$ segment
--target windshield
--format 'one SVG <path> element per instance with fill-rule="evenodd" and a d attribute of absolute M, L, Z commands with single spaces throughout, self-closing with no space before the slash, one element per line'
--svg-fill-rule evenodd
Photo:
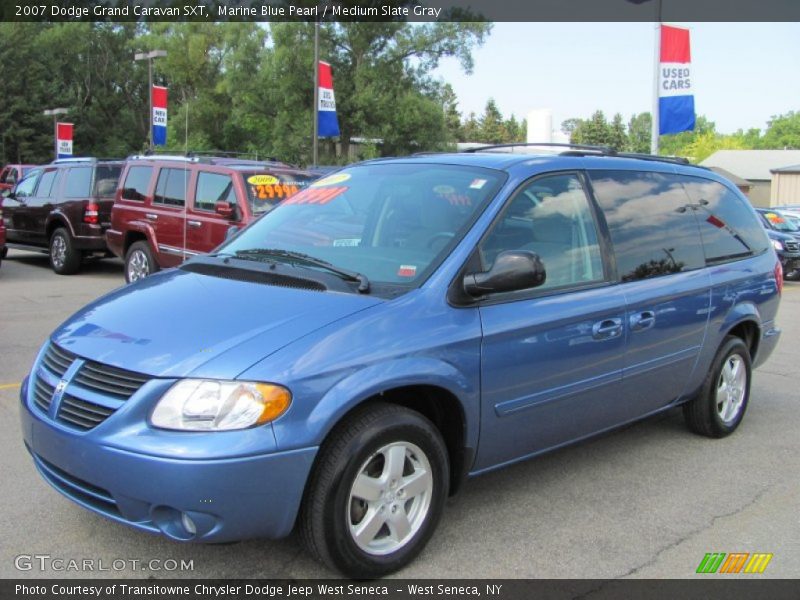
<path fill-rule="evenodd" d="M 772 212 L 767 212 L 762 214 L 769 222 L 774 229 L 783 232 L 792 232 L 792 233 L 800 231 L 797 225 L 787 219 L 782 215 Z"/>
<path fill-rule="evenodd" d="M 315 175 L 289 172 L 263 171 L 246 172 L 242 174 L 252 213 L 257 216 L 270 211 L 283 200 L 290 197 L 309 186 L 316 178 Z"/>
<path fill-rule="evenodd" d="M 240 254 L 267 249 L 300 253 L 365 276 L 373 283 L 417 285 L 439 264 L 449 250 L 465 232 L 503 183 L 505 175 L 497 171 L 472 167 L 430 164 L 387 164 L 375 163 L 349 168 L 312 183 L 308 188 L 283 202 L 219 250 L 226 254 Z"/>

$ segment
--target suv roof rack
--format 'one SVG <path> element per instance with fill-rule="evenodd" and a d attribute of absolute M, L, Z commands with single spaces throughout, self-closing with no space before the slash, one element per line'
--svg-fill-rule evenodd
<path fill-rule="evenodd" d="M 674 156 L 664 156 L 640 153 L 618 152 L 608 145 L 591 145 L 547 142 L 539 143 L 521 142 L 519 143 L 512 143 L 488 145 L 465 149 L 463 153 L 473 153 L 490 150 L 519 147 L 546 147 L 563 148 L 567 150 L 558 154 L 563 155 L 582 156 L 591 155 L 636 159 L 684 165 L 691 165 L 690 161 L 686 158 Z"/>
<path fill-rule="evenodd" d="M 59 158 L 52 161 L 48 164 L 62 164 L 83 163 L 106 162 L 111 162 L 120 161 L 123 159 L 117 158 L 93 157 L 72 157 L 68 158 Z"/>
<path fill-rule="evenodd" d="M 288 166 L 292 166 L 274 157 L 266 157 L 259 159 L 257 153 L 217 151 L 189 151 L 185 153 L 166 153 L 162 154 L 157 151 L 152 152 L 148 151 L 143 154 L 130 155 L 126 160 L 157 160 L 187 162 L 220 165 L 263 165 L 269 163 Z M 250 156 L 255 158 L 244 158 L 244 156 Z"/>

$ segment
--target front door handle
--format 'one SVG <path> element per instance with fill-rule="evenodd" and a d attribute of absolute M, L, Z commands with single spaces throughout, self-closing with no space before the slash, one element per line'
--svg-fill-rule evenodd
<path fill-rule="evenodd" d="M 622 318 L 611 318 L 595 323 L 592 328 L 592 337 L 597 340 L 603 340 L 617 338 L 622 334 Z"/>
<path fill-rule="evenodd" d="M 201 221 L 193 220 L 187 220 L 187 225 L 194 228 L 198 228 L 202 226 L 202 222 Z"/>
<path fill-rule="evenodd" d="M 630 316 L 630 326 L 632 331 L 639 331 L 651 328 L 655 325 L 655 312 L 647 310 Z"/>

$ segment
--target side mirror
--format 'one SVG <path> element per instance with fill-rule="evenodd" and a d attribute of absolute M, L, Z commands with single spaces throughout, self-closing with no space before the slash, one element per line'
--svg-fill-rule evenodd
<path fill-rule="evenodd" d="M 538 287 L 546 281 L 546 270 L 538 255 L 530 251 L 522 251 L 510 250 L 502 252 L 498 255 L 489 271 L 469 274 L 465 275 L 463 283 L 464 290 L 469 296 L 478 297 L 491 293 L 516 291 Z"/>
<path fill-rule="evenodd" d="M 235 213 L 235 209 L 232 205 L 227 202 L 221 201 L 215 202 L 215 212 L 219 215 L 225 218 L 229 219 L 233 217 Z"/>

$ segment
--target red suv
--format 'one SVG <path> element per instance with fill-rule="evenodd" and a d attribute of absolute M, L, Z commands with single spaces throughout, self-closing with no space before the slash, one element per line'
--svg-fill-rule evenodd
<path fill-rule="evenodd" d="M 222 243 L 231 227 L 243 227 L 257 217 L 268 212 L 279 202 L 306 187 L 318 177 L 314 174 L 276 161 L 258 161 L 224 158 L 163 156 L 137 156 L 129 158 L 123 171 L 111 215 L 111 226 L 105 234 L 109 250 L 125 260 L 125 277 L 127 282 L 135 281 L 163 268 L 177 266 L 187 257 L 209 252 Z"/>
<path fill-rule="evenodd" d="M 30 164 L 7 164 L 0 172 L 0 192 L 11 189 L 29 170 L 35 166 Z"/>
<path fill-rule="evenodd" d="M 7 252 L 5 232 L 5 229 L 2 211 L 2 198 L 0 198 L 0 264 L 2 264 L 2 260 L 6 257 Z"/>

